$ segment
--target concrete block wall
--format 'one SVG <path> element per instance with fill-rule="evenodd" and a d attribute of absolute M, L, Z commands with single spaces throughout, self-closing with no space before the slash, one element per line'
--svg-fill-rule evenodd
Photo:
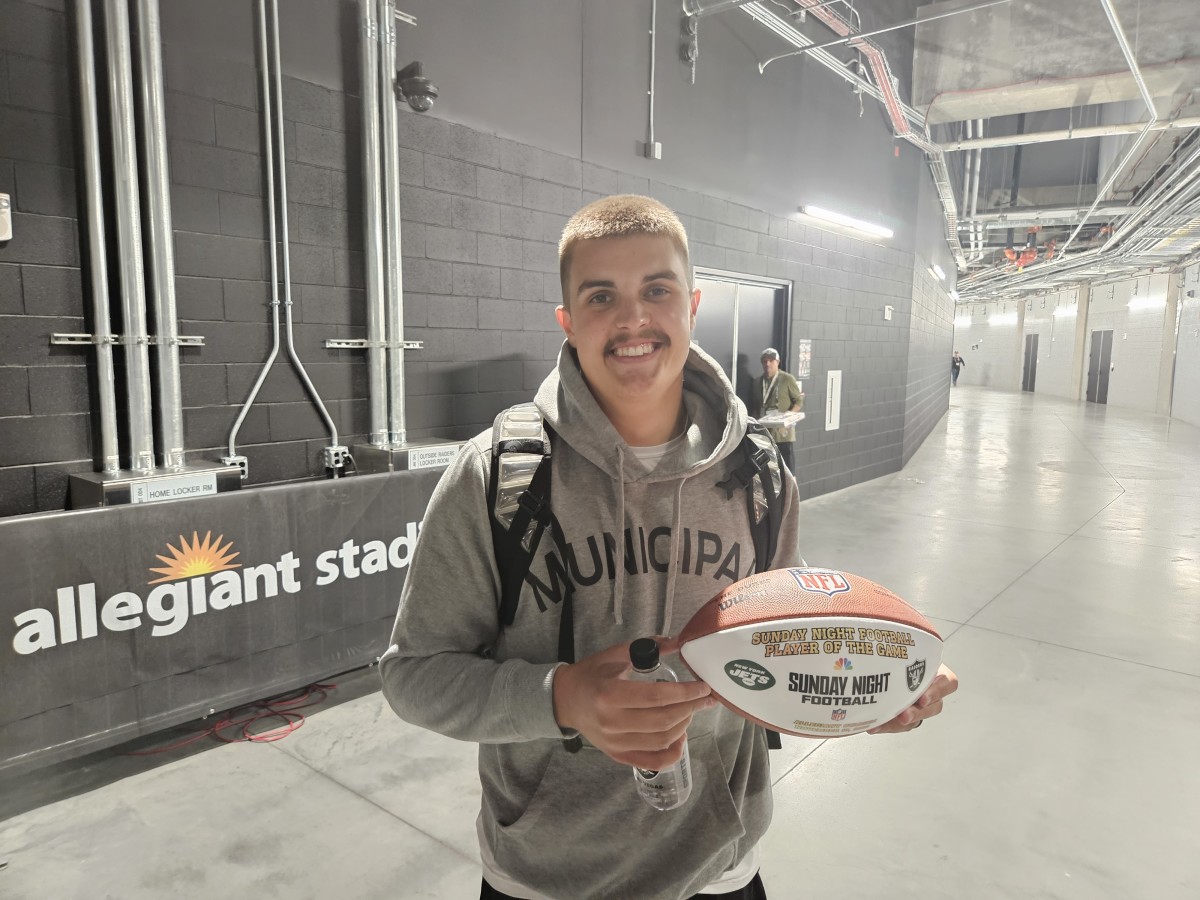
<path fill-rule="evenodd" d="M 940 414 L 932 386 L 946 350 L 936 347 L 940 313 L 924 287 L 914 288 L 914 253 L 699 192 L 599 165 L 399 107 L 406 338 L 425 342 L 406 363 L 408 436 L 464 438 L 488 426 L 500 408 L 527 399 L 553 365 L 563 339 L 552 312 L 560 300 L 555 243 L 568 215 L 590 199 L 615 192 L 650 193 L 677 210 L 689 230 L 695 264 L 794 281 L 792 337 L 813 339 L 813 377 L 806 382 L 810 418 L 799 432 L 796 455 L 803 496 L 813 496 L 896 470 Z M 49 346 L 51 331 L 88 331 L 77 219 L 73 79 L 69 74 L 66 19 L 62 10 L 19 0 L 0 0 L 0 12 L 20 31 L 0 30 L 0 188 L 15 195 L 17 237 L 0 251 L 0 337 L 7 349 L 0 363 L 0 516 L 63 508 L 68 473 L 93 469 L 92 366 L 87 350 Z M 258 77 L 252 65 L 178 42 L 166 45 L 166 87 L 180 333 L 205 336 L 204 348 L 184 348 L 182 380 L 188 460 L 216 459 L 225 453 L 229 430 L 270 348 L 268 258 Z M 326 338 L 365 338 L 358 99 L 354 95 L 286 76 L 283 90 L 296 348 L 346 444 L 363 441 L 368 427 L 364 353 L 324 349 Z M 252 485 L 318 477 L 327 433 L 303 386 L 281 353 L 241 430 L 238 447 L 249 459 Z M 823 428 L 825 376 L 831 368 L 843 371 L 842 426 L 837 432 Z M 909 346 L 912 321 L 918 322 L 919 346 Z M 893 321 L 883 320 L 883 306 L 894 306 Z"/>
<path fill-rule="evenodd" d="M 907 462 L 945 413 L 948 403 L 953 332 L 953 302 L 948 293 L 946 282 L 936 277 L 929 263 L 918 256 L 914 261 L 912 276 L 912 301 L 908 327 L 908 354 L 903 462 Z"/>
<path fill-rule="evenodd" d="M 68 81 L 70 52 L 63 13 L 53 3 L 40 5 L 0 1 L 0 190 L 13 198 L 13 240 L 0 245 L 0 424 L 0 514 L 60 506 L 68 470 L 91 467 L 92 437 L 88 405 L 90 378 L 86 351 L 49 345 L 51 332 L 85 332 L 80 250 L 76 226 L 76 157 L 72 97 Z"/>

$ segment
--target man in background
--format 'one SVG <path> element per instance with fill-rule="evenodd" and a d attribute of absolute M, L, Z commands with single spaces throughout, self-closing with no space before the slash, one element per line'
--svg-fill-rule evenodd
<path fill-rule="evenodd" d="M 776 412 L 798 412 L 802 410 L 804 396 L 794 377 L 780 369 L 780 353 L 774 348 L 766 348 L 760 357 L 764 376 L 754 379 L 751 414 L 756 418 Z M 773 427 L 769 429 L 772 436 L 788 469 L 794 474 L 794 463 L 793 448 L 795 440 L 795 425 L 786 427 Z"/>

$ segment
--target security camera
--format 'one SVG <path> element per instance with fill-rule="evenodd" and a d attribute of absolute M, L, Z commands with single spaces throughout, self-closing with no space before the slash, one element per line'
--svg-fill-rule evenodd
<path fill-rule="evenodd" d="M 396 85 L 399 96 L 407 101 L 414 111 L 421 112 L 427 112 L 432 108 L 438 96 L 438 88 L 427 78 L 423 76 L 421 62 L 413 61 L 400 70 L 397 76 Z"/>

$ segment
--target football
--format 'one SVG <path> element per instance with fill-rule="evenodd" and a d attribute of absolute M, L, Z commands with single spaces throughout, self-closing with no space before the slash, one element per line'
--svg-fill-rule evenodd
<path fill-rule="evenodd" d="M 886 588 L 854 574 L 822 568 L 788 568 L 755 574 L 728 586 L 699 609 L 680 634 L 680 657 L 696 677 L 708 684 L 721 703 L 740 715 L 781 733 L 817 738 L 848 736 L 885 724 L 917 700 L 934 679 L 941 661 L 942 639 L 933 627 L 918 611 Z"/>

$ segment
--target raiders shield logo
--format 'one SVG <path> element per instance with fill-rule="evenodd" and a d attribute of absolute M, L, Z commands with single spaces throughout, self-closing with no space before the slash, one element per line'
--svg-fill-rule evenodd
<path fill-rule="evenodd" d="M 917 660 L 906 668 L 907 682 L 909 691 L 916 691 L 922 682 L 926 669 L 926 660 Z"/>

